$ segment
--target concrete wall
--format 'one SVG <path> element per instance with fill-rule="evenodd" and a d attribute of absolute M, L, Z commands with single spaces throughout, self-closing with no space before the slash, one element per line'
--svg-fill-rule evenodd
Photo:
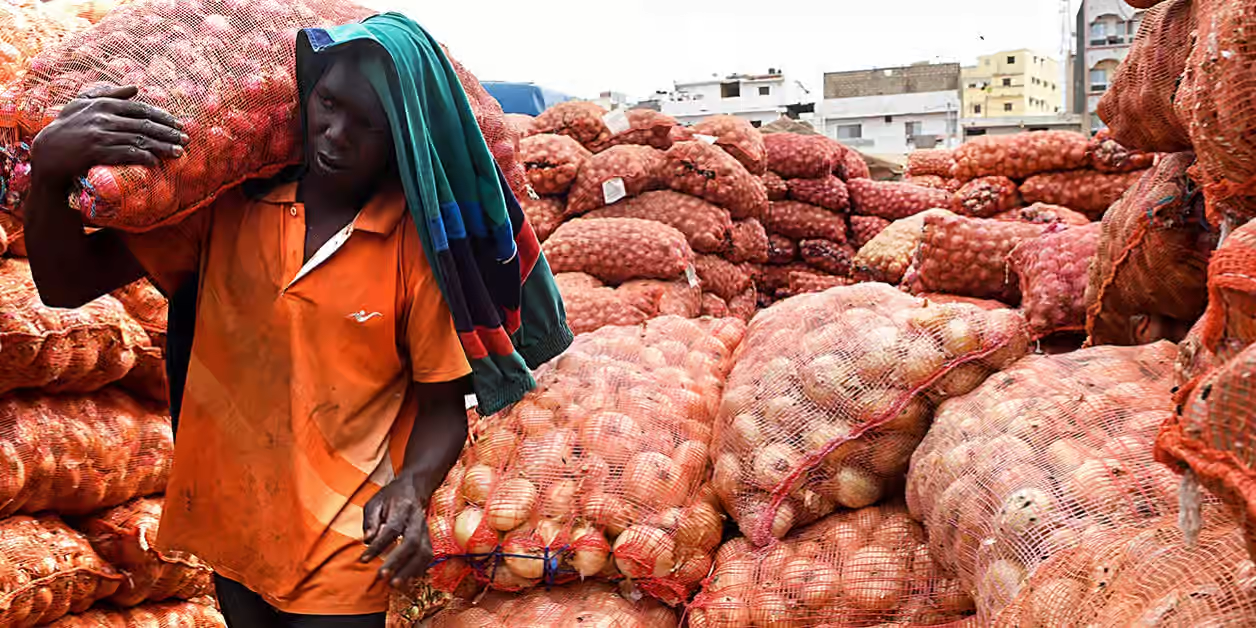
<path fill-rule="evenodd" d="M 830 73 L 825 73 L 823 96 L 825 100 L 883 95 L 935 92 L 958 90 L 960 85 L 960 64 L 923 64 L 901 67 Z"/>
<path fill-rule="evenodd" d="M 867 153 L 886 155 L 904 154 L 915 149 L 909 142 L 909 125 L 916 135 L 935 135 L 941 138 L 941 145 L 951 147 L 958 145 L 960 137 L 959 127 L 960 105 L 958 91 L 869 96 L 852 98 L 826 99 L 817 105 L 815 124 L 826 135 Z M 838 127 L 859 125 L 861 138 L 852 138 L 841 135 Z"/>
<path fill-rule="evenodd" d="M 725 81 L 714 80 L 704 82 L 678 83 L 673 91 L 663 98 L 660 104 L 662 112 L 672 116 L 684 123 L 692 123 L 713 115 L 722 114 L 736 115 L 751 121 L 765 124 L 774 121 L 786 111 L 786 106 L 798 102 L 800 90 L 790 87 L 794 84 L 781 76 L 768 79 L 729 79 Z M 726 82 L 738 84 L 740 94 L 735 97 L 724 97 L 721 85 Z M 766 95 L 760 93 L 761 88 L 768 90 Z"/>

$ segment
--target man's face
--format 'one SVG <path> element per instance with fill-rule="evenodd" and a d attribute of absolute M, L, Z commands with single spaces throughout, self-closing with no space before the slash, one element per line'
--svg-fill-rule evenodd
<path fill-rule="evenodd" d="M 306 140 L 308 162 L 313 173 L 329 179 L 346 192 L 362 191 L 375 183 L 388 167 L 392 151 L 392 138 L 385 112 L 374 89 L 363 75 L 357 72 L 353 63 L 339 61 L 326 71 L 313 90 L 307 103 L 308 136 Z"/>

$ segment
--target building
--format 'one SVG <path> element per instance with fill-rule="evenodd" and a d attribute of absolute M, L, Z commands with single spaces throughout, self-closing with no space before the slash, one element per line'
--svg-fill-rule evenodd
<path fill-rule="evenodd" d="M 1096 114 L 1098 102 L 1111 83 L 1117 69 L 1128 53 L 1141 24 L 1143 11 L 1129 6 L 1122 0 L 1083 0 L 1077 16 L 1077 33 L 1072 73 L 1073 91 L 1072 105 L 1076 113 L 1081 114 L 1085 130 L 1092 131 L 1102 128 L 1103 124 Z"/>
<path fill-rule="evenodd" d="M 863 152 L 876 155 L 902 155 L 918 148 L 954 147 L 961 143 L 959 120 L 961 115 L 960 66 L 956 63 L 919 63 L 910 66 L 828 73 L 824 74 L 824 95 L 815 112 L 816 127 L 827 135 Z"/>
<path fill-rule="evenodd" d="M 811 94 L 802 83 L 789 79 L 782 70 L 771 68 L 767 73 L 758 75 L 736 74 L 720 78 L 716 76 L 700 80 L 675 83 L 673 90 L 656 95 L 663 113 L 671 115 L 683 124 L 691 124 L 713 115 L 722 114 L 734 115 L 750 121 L 756 127 L 776 120 L 782 116 L 796 117 L 800 111 L 811 111 Z"/>
<path fill-rule="evenodd" d="M 1041 116 L 966 118 L 962 121 L 964 139 L 988 135 L 1005 135 L 1023 132 L 1042 131 L 1082 131 L 1082 120 L 1080 114 L 1059 113 Z"/>
<path fill-rule="evenodd" d="M 1021 49 L 980 56 L 976 65 L 961 69 L 961 79 L 963 83 L 963 118 L 968 119 L 1004 117 L 1032 117 L 1053 115 L 1061 112 L 1062 106 L 1059 63 L 1055 59 L 1028 49 Z"/>
<path fill-rule="evenodd" d="M 630 98 L 627 95 L 619 92 L 607 91 L 602 91 L 597 99 L 591 101 L 608 110 L 614 110 L 628 107 Z"/>

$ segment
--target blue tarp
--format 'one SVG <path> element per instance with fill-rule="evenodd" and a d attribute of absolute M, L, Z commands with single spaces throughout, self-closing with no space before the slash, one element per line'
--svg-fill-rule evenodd
<path fill-rule="evenodd" d="M 483 82 L 483 86 L 501 105 L 505 113 L 512 113 L 536 116 L 548 108 L 556 104 L 574 99 L 574 98 L 553 90 L 544 88 L 531 83 L 499 82 Z"/>

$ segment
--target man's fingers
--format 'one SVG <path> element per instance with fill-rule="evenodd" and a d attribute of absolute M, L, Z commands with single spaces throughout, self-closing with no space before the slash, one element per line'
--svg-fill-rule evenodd
<path fill-rule="evenodd" d="M 96 98 L 110 98 L 126 100 L 132 98 L 138 94 L 138 87 L 133 85 L 124 86 L 120 86 L 104 84 L 97 84 L 87 87 L 79 96 L 79 98 L 93 99 Z"/>
<path fill-rule="evenodd" d="M 172 159 L 181 157 L 184 153 L 184 149 L 181 145 L 164 142 L 142 134 L 132 133 L 106 132 L 102 137 L 104 145 L 111 146 L 132 147 L 149 153 L 159 158 Z"/>
<path fill-rule="evenodd" d="M 108 101 L 108 111 L 120 116 L 137 119 L 148 119 L 174 129 L 182 129 L 182 123 L 171 114 L 161 109 L 151 105 L 133 100 L 112 99 Z"/>
<path fill-rule="evenodd" d="M 143 135 L 157 141 L 173 145 L 186 145 L 189 140 L 187 135 L 176 129 L 149 119 L 140 119 L 117 116 L 111 116 L 108 121 L 110 129 L 115 132 Z"/>
<path fill-rule="evenodd" d="M 113 145 L 100 148 L 100 156 L 95 162 L 99 165 L 113 166 L 132 165 L 156 166 L 160 164 L 160 158 L 151 152 L 139 148 L 133 145 L 129 146 L 121 145 Z"/>
<path fill-rule="evenodd" d="M 363 562 L 368 562 L 378 557 L 391 547 L 402 534 L 405 528 L 404 520 L 396 521 L 390 519 L 386 522 L 375 536 L 370 542 L 367 549 L 362 558 Z"/>
<path fill-rule="evenodd" d="M 421 531 L 415 542 L 415 552 L 406 562 L 396 569 L 392 581 L 393 586 L 398 587 L 424 574 L 429 568 L 434 557 L 434 553 L 426 529 L 426 522 L 420 519 L 420 521 L 412 525 L 408 532 L 416 528 Z M 410 542 L 409 537 L 406 542 Z"/>
<path fill-rule="evenodd" d="M 387 578 L 390 583 L 396 583 L 403 578 L 402 572 L 410 570 L 411 563 L 419 552 L 420 546 L 418 539 L 407 538 L 390 553 L 380 571 L 382 577 Z"/>

